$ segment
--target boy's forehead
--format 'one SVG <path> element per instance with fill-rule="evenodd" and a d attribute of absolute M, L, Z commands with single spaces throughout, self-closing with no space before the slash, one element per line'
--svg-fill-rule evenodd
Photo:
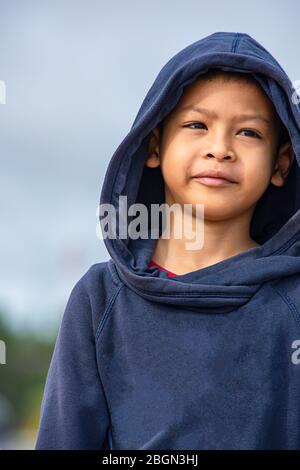
<path fill-rule="evenodd" d="M 274 105 L 256 80 L 250 76 L 241 79 L 225 74 L 226 80 L 222 74 L 212 78 L 200 77 L 184 88 L 182 95 L 176 105 L 166 118 L 169 119 L 194 108 L 201 103 L 202 100 L 210 96 L 219 98 L 215 101 L 216 108 L 218 105 L 218 100 L 223 94 L 229 90 L 231 94 L 237 93 L 239 99 L 232 104 L 243 106 L 243 102 L 247 107 L 250 103 L 252 110 L 254 107 L 257 111 L 258 107 L 265 113 L 266 117 L 278 121 L 279 118 Z"/>
<path fill-rule="evenodd" d="M 248 80 L 240 80 L 232 79 L 222 80 L 221 77 L 217 77 L 209 80 L 204 78 L 198 79 L 184 89 L 181 97 L 176 106 L 179 109 L 192 101 L 193 103 L 208 96 L 210 91 L 210 96 L 218 95 L 218 98 L 229 91 L 233 94 L 238 94 L 240 99 L 242 96 L 246 101 L 251 94 L 251 99 L 255 99 L 270 104 L 272 104 L 262 88 L 260 87 L 259 83 Z"/>

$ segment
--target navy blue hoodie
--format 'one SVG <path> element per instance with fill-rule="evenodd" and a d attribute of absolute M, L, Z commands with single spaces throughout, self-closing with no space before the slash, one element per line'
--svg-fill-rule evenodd
<path fill-rule="evenodd" d="M 300 124 L 300 112 L 292 82 L 273 56 L 247 33 L 216 32 L 186 47 L 169 60 L 159 73 L 144 99 L 130 130 L 113 155 L 107 169 L 99 202 L 113 204 L 118 212 L 119 195 L 127 195 L 128 205 L 137 202 L 147 205 L 164 202 L 164 185 L 161 173 L 145 166 L 151 131 L 176 105 L 185 87 L 211 68 L 250 73 L 259 83 L 274 105 L 289 134 L 296 157 L 284 186 L 278 187 L 270 184 L 256 206 L 251 223 L 251 237 L 260 245 L 214 264 L 186 274 L 168 277 L 166 271 L 148 266 L 156 242 L 154 238 L 141 239 L 104 238 L 110 261 L 93 264 L 73 287 L 63 315 L 45 385 L 36 449 L 300 449 Z"/>

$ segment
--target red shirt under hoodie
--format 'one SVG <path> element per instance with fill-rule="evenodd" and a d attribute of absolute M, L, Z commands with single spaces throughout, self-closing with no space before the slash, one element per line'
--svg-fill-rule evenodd
<path fill-rule="evenodd" d="M 171 272 L 172 271 L 169 271 L 160 265 L 155 262 L 151 260 L 149 264 L 148 263 L 149 268 L 151 266 L 155 266 L 167 272 L 168 276 L 176 276 L 176 274 Z"/>

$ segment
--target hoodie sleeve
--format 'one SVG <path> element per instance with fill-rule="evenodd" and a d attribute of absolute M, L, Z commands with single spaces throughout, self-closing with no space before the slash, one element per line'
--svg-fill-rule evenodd
<path fill-rule="evenodd" d="M 92 322 L 91 301 L 81 278 L 74 286 L 67 303 L 57 337 L 45 384 L 39 427 L 35 449 L 39 450 L 70 449 L 92 449 L 96 450 L 107 449 L 107 433 L 109 426 L 109 415 L 106 400 L 97 365 L 95 340 Z"/>

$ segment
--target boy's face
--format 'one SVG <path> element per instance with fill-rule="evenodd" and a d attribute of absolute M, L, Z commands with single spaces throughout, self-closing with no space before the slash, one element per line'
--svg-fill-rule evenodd
<path fill-rule="evenodd" d="M 274 106 L 257 84 L 231 81 L 225 82 L 215 79 L 211 81 L 199 79 L 186 88 L 179 102 L 165 120 L 162 138 L 159 143 L 158 127 L 154 129 L 151 137 L 150 154 L 145 164 L 151 168 L 160 165 L 165 184 L 166 203 L 193 204 L 204 204 L 206 218 L 217 220 L 228 218 L 246 211 L 253 211 L 257 202 L 271 182 L 277 186 L 282 186 L 287 175 L 294 156 L 290 142 L 285 143 L 277 152 L 279 122 Z M 219 186 L 206 186 L 194 177 L 199 172 L 212 169 L 226 171 L 236 182 Z M 193 109 L 183 109 L 189 106 L 202 107 L 202 112 Z M 253 115 L 253 118 L 241 119 L 244 114 Z M 265 119 L 255 119 L 259 115 Z M 158 151 L 158 156 L 152 152 Z"/>

